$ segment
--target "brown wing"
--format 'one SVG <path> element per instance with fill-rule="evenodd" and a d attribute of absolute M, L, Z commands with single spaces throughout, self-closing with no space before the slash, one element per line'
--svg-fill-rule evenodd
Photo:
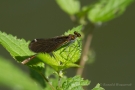
<path fill-rule="evenodd" d="M 57 37 L 48 39 L 35 39 L 31 41 L 29 45 L 29 49 L 33 51 L 33 52 L 40 53 L 40 52 L 44 53 L 46 53 L 44 52 L 49 53 L 55 50 L 61 46 L 68 41 L 69 37 L 70 36 L 59 36 L 61 37 Z"/>

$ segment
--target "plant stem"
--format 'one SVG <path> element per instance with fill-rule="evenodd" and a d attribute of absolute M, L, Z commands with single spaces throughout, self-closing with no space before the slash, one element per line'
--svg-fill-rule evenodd
<path fill-rule="evenodd" d="M 89 33 L 86 38 L 86 40 L 83 46 L 82 54 L 81 57 L 80 64 L 79 64 L 81 67 L 77 69 L 77 73 L 75 74 L 79 75 L 82 75 L 84 68 L 85 65 L 87 60 L 88 60 L 88 54 L 89 52 L 92 39 L 92 36 L 94 36 L 90 33 Z"/>
<path fill-rule="evenodd" d="M 49 81 L 43 74 L 44 73 L 40 73 L 40 74 L 49 85 L 50 86 L 52 90 L 56 90 Z"/>

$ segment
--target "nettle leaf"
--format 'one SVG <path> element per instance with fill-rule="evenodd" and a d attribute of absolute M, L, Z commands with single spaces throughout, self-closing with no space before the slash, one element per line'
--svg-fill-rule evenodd
<path fill-rule="evenodd" d="M 66 46 L 63 46 L 59 49 L 51 53 L 53 54 L 51 55 L 47 53 L 43 54 L 41 53 L 36 56 L 39 58 L 44 62 L 49 65 L 54 69 L 57 71 L 60 71 L 67 68 L 72 67 L 78 67 L 80 66 L 74 63 L 77 61 L 78 61 L 81 55 L 81 45 L 82 47 L 81 43 L 81 39 L 79 36 L 74 42 Z M 82 26 L 78 26 L 78 27 L 71 29 L 73 30 L 67 30 L 69 31 L 64 34 L 65 35 L 73 34 L 75 30 L 76 31 L 79 33 L 81 33 Z"/>
<path fill-rule="evenodd" d="M 79 12 L 80 8 L 80 1 L 78 0 L 56 0 L 57 4 L 59 5 L 61 9 L 70 15 L 73 15 Z"/>
<path fill-rule="evenodd" d="M 113 19 L 114 18 L 115 18 L 121 15 L 125 10 L 128 5 L 132 3 L 131 2 L 135 1 L 133 0 L 100 0 L 100 2 L 95 4 L 92 9 L 89 10 L 88 14 L 88 18 L 91 22 L 95 23 L 102 22 L 106 22 Z"/>
<path fill-rule="evenodd" d="M 2 85 L 6 86 L 12 90 L 32 90 L 30 89 L 35 90 L 42 90 L 40 86 L 40 85 L 30 78 L 29 77 L 29 76 L 25 74 L 25 73 L 20 70 L 19 69 L 19 68 L 14 65 L 10 62 L 9 61 L 11 60 L 8 60 L 2 57 L 0 57 L 0 85 Z"/>
<path fill-rule="evenodd" d="M 81 37 L 83 36 L 79 37 L 78 36 L 75 40 L 75 41 L 72 42 L 67 46 L 55 52 L 57 53 L 61 53 L 59 54 L 63 57 L 66 57 L 65 60 L 70 62 L 74 62 L 73 63 L 77 61 L 78 61 L 78 60 L 80 57 L 81 53 L 82 39 Z M 67 33 L 66 31 L 64 35 L 67 35 L 72 34 L 76 31 L 81 34 L 82 26 L 79 26 L 70 30 L 69 29 Z"/>
<path fill-rule="evenodd" d="M 11 55 L 15 60 L 17 56 L 23 56 L 32 55 L 33 54 L 28 48 L 28 43 L 30 42 L 27 42 L 23 39 L 17 39 L 17 37 L 15 36 L 10 35 L 12 34 L 6 34 L 5 32 L 1 32 L 0 30 L 0 43 Z"/>
<path fill-rule="evenodd" d="M 106 90 L 104 88 L 100 87 L 100 84 L 98 84 L 91 90 Z"/>
<path fill-rule="evenodd" d="M 82 80 L 84 79 L 79 76 L 76 76 L 72 78 L 68 78 L 65 82 L 63 82 L 62 86 L 63 90 L 83 90 L 82 86 L 83 87 L 84 86 L 88 86 L 90 83 L 90 81 L 86 80 Z"/>
<path fill-rule="evenodd" d="M 29 41 L 27 42 L 23 39 L 17 39 L 17 37 L 15 36 L 10 35 L 12 34 L 6 34 L 5 32 L 1 32 L 0 30 L 0 43 L 10 54 L 16 61 L 20 62 L 29 57 L 32 55 L 34 55 L 34 53 L 29 50 L 28 47 Z M 36 58 L 32 60 L 30 64 L 29 62 L 29 66 L 34 67 L 36 69 L 41 69 L 45 66 L 44 65 L 40 60 L 36 60 L 38 59 Z"/>

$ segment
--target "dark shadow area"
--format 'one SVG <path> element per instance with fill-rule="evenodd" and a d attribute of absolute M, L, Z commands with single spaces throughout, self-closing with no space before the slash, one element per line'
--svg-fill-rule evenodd
<path fill-rule="evenodd" d="M 44 82 L 46 82 L 43 77 L 42 77 L 40 73 L 44 73 L 43 74 L 45 73 L 45 68 L 41 67 L 39 67 L 41 66 L 36 64 L 43 63 L 39 58 L 36 57 L 34 58 L 27 63 L 25 64 L 28 66 L 33 68 L 29 68 L 31 78 L 35 80 L 35 81 L 39 83 L 39 85 L 41 85 L 44 89 L 46 87 L 46 83 Z M 20 62 L 21 62 L 26 59 L 30 57 L 31 56 L 16 56 L 15 58 Z"/>

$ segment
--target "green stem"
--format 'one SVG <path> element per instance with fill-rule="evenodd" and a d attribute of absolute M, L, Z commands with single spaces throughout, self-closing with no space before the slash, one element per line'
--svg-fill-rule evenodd
<path fill-rule="evenodd" d="M 40 74 L 49 85 L 50 86 L 52 90 L 56 90 L 49 81 L 44 75 L 45 74 L 41 73 Z"/>

